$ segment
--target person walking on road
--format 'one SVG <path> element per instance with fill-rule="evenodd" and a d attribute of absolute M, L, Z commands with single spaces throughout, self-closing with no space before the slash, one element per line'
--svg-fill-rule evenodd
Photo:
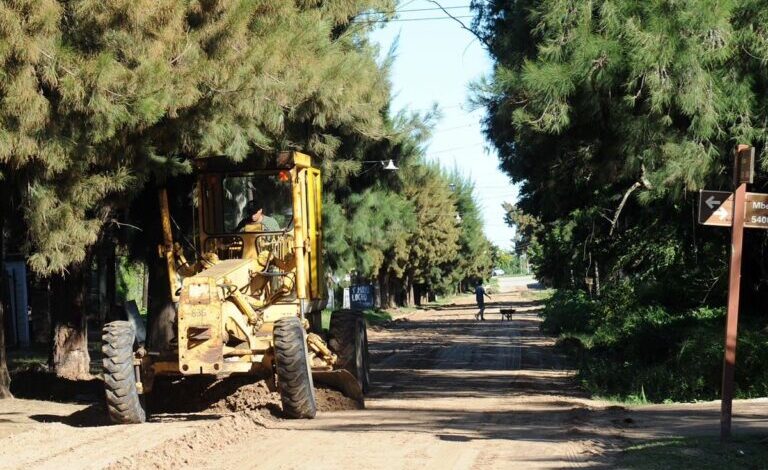
<path fill-rule="evenodd" d="M 491 299 L 490 295 L 486 291 L 484 287 L 481 282 L 477 284 L 475 291 L 476 299 L 478 306 L 479 310 L 475 317 L 477 319 L 484 321 L 484 312 L 485 308 L 484 295 Z"/>

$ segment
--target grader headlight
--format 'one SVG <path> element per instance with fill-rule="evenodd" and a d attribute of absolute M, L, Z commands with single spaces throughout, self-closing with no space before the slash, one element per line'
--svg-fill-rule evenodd
<path fill-rule="evenodd" d="M 187 287 L 187 299 L 186 299 L 189 304 L 206 304 L 210 303 L 210 287 L 208 283 L 203 284 L 193 283 Z"/>

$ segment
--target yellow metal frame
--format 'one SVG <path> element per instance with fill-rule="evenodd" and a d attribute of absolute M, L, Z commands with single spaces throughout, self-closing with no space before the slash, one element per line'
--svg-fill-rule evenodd
<path fill-rule="evenodd" d="M 174 302 L 179 302 L 178 315 L 178 362 L 175 368 L 168 361 L 152 364 L 152 375 L 184 374 L 210 374 L 247 373 L 272 367 L 272 325 L 278 319 L 287 316 L 300 316 L 323 309 L 326 297 L 322 259 L 322 182 L 320 170 L 311 166 L 310 156 L 297 152 L 281 156 L 281 160 L 292 163 L 292 167 L 276 169 L 289 171 L 293 203 L 293 259 L 295 263 L 295 298 L 281 300 L 260 310 L 257 324 L 255 312 L 244 296 L 252 286 L 251 274 L 262 269 L 256 247 L 257 233 L 218 234 L 206 232 L 210 225 L 205 223 L 207 207 L 204 180 L 219 174 L 218 185 L 225 174 L 238 173 L 271 173 L 275 170 L 261 170 L 201 171 L 197 184 L 200 246 L 205 248 L 207 239 L 233 235 L 243 240 L 242 259 L 225 260 L 194 275 L 183 279 L 180 296 L 175 293 L 179 291 L 178 272 L 174 253 L 167 194 L 162 189 L 159 196 L 162 220 L 163 242 L 159 252 L 168 265 L 168 277 Z M 226 346 L 223 340 L 227 327 L 237 329 L 238 335 L 247 337 L 247 343 L 234 348 Z M 228 283 L 238 287 L 238 292 L 230 295 L 222 292 L 221 283 Z M 190 294 L 190 289 L 204 290 L 208 294 L 198 297 Z M 213 199 L 214 210 L 222 210 L 221 200 Z"/>

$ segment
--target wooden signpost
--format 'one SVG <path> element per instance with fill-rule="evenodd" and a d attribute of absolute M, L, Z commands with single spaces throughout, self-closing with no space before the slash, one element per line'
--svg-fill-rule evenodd
<path fill-rule="evenodd" d="M 731 433 L 732 405 L 734 386 L 735 359 L 737 340 L 743 235 L 744 227 L 768 229 L 768 194 L 746 193 L 746 185 L 753 182 L 754 172 L 754 148 L 747 145 L 739 145 L 736 149 L 734 161 L 734 193 L 718 191 L 701 191 L 699 199 L 699 222 L 705 225 L 730 226 L 732 230 L 728 299 L 722 383 L 721 412 L 721 439 L 728 439 Z"/>

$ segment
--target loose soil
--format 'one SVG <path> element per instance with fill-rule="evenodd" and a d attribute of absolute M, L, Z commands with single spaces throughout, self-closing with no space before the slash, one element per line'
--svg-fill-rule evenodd
<path fill-rule="evenodd" d="M 625 407 L 591 399 L 580 390 L 564 357 L 558 352 L 553 339 L 540 334 L 537 302 L 524 279 L 500 280 L 500 291 L 487 306 L 485 323 L 473 319 L 476 310 L 471 297 L 457 298 L 454 304 L 411 312 L 406 318 L 370 330 L 373 385 L 364 410 L 353 409 L 354 402 L 333 391 L 318 389 L 319 414 L 314 420 L 290 420 L 279 417 L 279 398 L 264 383 L 252 379 L 167 385 L 167 400 L 155 403 L 157 411 L 148 424 L 129 426 L 107 426 L 101 403 L 65 403 L 20 399 L 0 402 L 0 468 L 208 468 L 333 469 L 347 467 L 382 469 L 436 468 L 445 469 L 611 467 L 622 464 L 621 449 L 652 439 L 686 436 L 716 437 L 719 427 L 719 402 Z M 735 401 L 734 429 L 737 434 L 768 435 L 768 400 Z M 499 308 L 516 308 L 512 321 L 500 321 Z"/>

